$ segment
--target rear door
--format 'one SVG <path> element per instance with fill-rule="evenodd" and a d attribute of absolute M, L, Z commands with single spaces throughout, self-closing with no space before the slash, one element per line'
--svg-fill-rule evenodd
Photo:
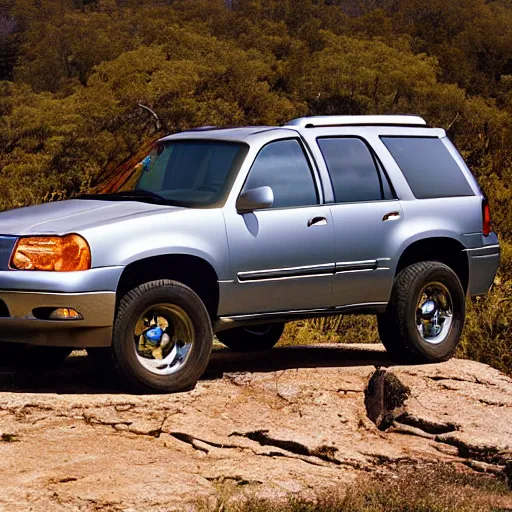
<path fill-rule="evenodd" d="M 333 306 L 385 304 L 388 300 L 393 281 L 396 255 L 393 251 L 392 241 L 403 220 L 403 210 L 395 195 L 382 165 L 368 143 L 361 137 L 320 137 L 316 141 L 323 157 L 330 177 L 334 195 L 334 202 L 330 207 L 334 225 L 335 247 L 335 272 L 333 286 Z"/>

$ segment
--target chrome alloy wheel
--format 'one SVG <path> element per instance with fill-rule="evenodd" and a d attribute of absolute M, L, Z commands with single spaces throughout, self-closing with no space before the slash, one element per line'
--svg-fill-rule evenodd
<path fill-rule="evenodd" d="M 438 282 L 433 282 L 424 286 L 420 294 L 416 309 L 416 326 L 421 337 L 427 342 L 433 344 L 438 344 L 443 342 L 447 337 L 451 330 L 453 321 L 453 304 L 451 295 L 446 286 Z"/>
<path fill-rule="evenodd" d="M 134 334 L 134 340 L 137 357 L 141 365 L 152 373 L 159 375 L 168 375 L 179 371 L 186 363 L 191 349 L 195 340 L 195 331 L 190 317 L 181 307 L 171 304 L 160 304 L 148 308 L 141 316 L 135 325 Z"/>

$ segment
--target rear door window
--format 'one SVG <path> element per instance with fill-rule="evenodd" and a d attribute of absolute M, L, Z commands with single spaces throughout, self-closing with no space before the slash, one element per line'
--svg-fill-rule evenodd
<path fill-rule="evenodd" d="M 318 138 L 318 144 L 325 160 L 331 179 L 334 191 L 336 203 L 372 201 L 376 201 L 393 198 L 390 186 L 382 170 L 365 142 L 359 138 L 349 137 L 341 138 Z"/>
<path fill-rule="evenodd" d="M 472 196 L 474 193 L 461 169 L 441 140 L 436 137 L 381 137 L 382 141 L 390 152 L 404 175 L 415 197 L 419 199 L 464 196 Z"/>

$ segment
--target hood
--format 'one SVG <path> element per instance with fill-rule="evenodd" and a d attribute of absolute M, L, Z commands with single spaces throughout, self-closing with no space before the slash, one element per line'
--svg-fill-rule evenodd
<path fill-rule="evenodd" d="M 137 201 L 71 200 L 67 200 L 11 210 L 0 213 L 0 235 L 12 235 L 16 236 L 31 235 L 45 235 L 49 234 L 62 235 L 79 231 L 83 229 L 118 221 L 128 217 L 151 213 L 168 212 L 172 210 L 182 210 L 182 208 L 162 205 L 158 205 Z"/>

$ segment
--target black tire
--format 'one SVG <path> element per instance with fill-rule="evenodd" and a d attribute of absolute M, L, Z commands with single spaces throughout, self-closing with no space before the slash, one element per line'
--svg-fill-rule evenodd
<path fill-rule="evenodd" d="M 465 294 L 459 278 L 451 268 L 439 262 L 427 261 L 413 264 L 401 271 L 395 280 L 389 304 L 384 314 L 378 316 L 378 327 L 381 340 L 392 359 L 398 362 L 428 363 L 444 361 L 452 357 L 456 349 L 462 333 L 465 317 Z M 416 317 L 417 306 L 423 289 L 431 283 L 439 283 L 447 289 L 451 297 L 452 307 L 451 327 L 444 339 L 438 343 L 432 343 L 425 340 L 420 333 L 417 326 Z"/>
<path fill-rule="evenodd" d="M 285 324 L 283 323 L 259 325 L 242 328 L 237 328 L 221 332 L 217 334 L 217 338 L 232 351 L 239 352 L 245 352 L 269 350 L 277 344 L 283 332 Z"/>
<path fill-rule="evenodd" d="M 143 284 L 130 291 L 121 299 L 114 326 L 112 349 L 112 355 L 115 369 L 135 390 L 142 392 L 155 392 L 168 393 L 184 391 L 192 389 L 206 369 L 209 361 L 213 339 L 212 327 L 209 315 L 201 299 L 188 287 L 180 283 L 169 280 L 160 280 Z M 194 341 L 182 365 L 173 373 L 165 375 L 156 374 L 149 370 L 140 362 L 136 347 L 134 334 L 136 324 L 147 309 L 162 304 L 167 304 L 175 306 L 185 312 L 191 323 L 194 337 Z"/>
<path fill-rule="evenodd" d="M 23 343 L 0 342 L 0 361 L 9 365 L 15 365 L 21 368 L 26 367 L 32 370 L 43 371 L 47 369 L 54 369 L 62 364 L 65 359 L 66 359 L 74 349 L 66 347 L 59 347 L 32 345 Z"/>

